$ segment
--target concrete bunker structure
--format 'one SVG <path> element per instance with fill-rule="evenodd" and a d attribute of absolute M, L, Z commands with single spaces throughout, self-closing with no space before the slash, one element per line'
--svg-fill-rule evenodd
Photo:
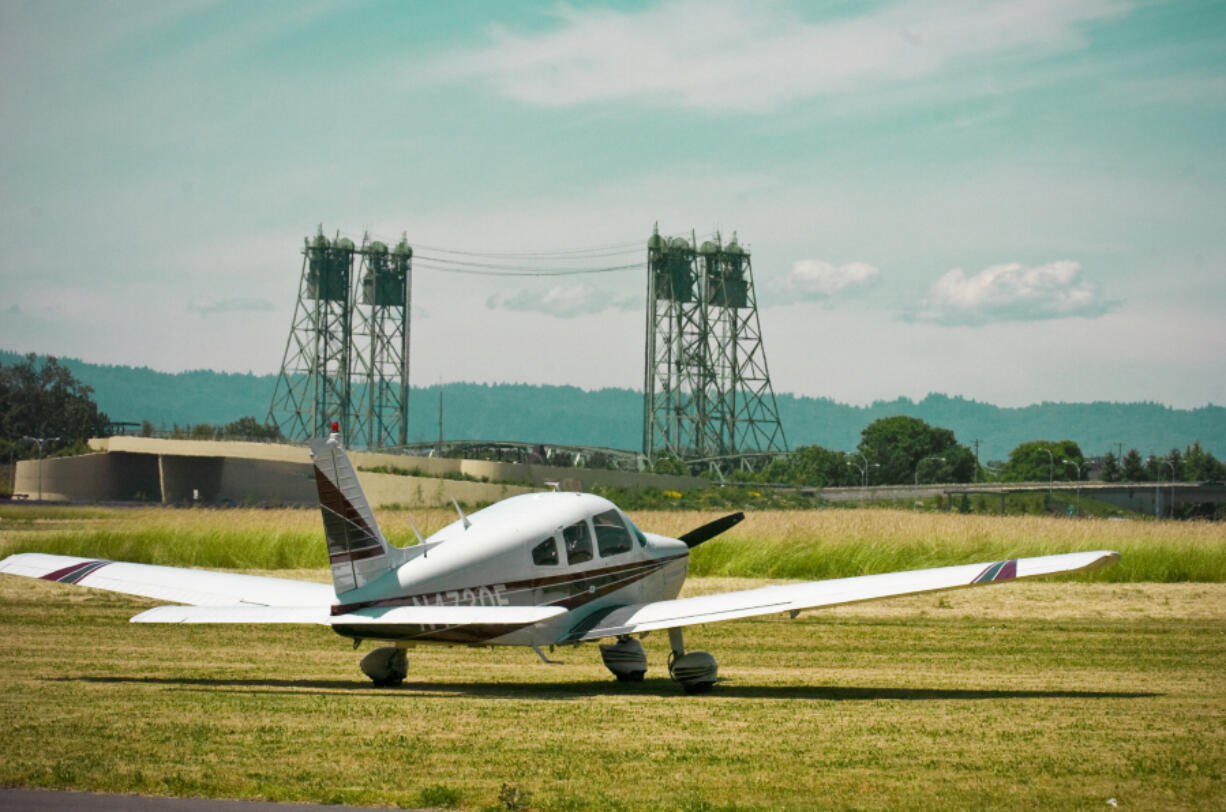
<path fill-rule="evenodd" d="M 18 461 L 14 485 L 14 498 L 66 502 L 131 502 L 228 505 L 265 504 L 315 506 L 318 502 L 310 454 L 305 446 L 248 442 L 179 440 L 120 436 L 90 440 L 94 454 Z M 596 469 L 349 451 L 366 496 L 373 507 L 396 505 L 412 507 L 450 506 L 452 498 L 467 504 L 486 503 L 519 494 L 559 487 L 564 490 L 587 490 L 596 485 L 629 488 L 653 487 L 680 491 L 706 487 L 710 482 L 694 477 Z M 368 469 L 394 470 L 402 473 L 385 473 Z"/>

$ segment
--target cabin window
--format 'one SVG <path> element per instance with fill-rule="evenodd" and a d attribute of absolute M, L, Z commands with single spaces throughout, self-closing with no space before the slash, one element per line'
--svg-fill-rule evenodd
<path fill-rule="evenodd" d="M 544 566 L 557 565 L 559 561 L 557 545 L 555 538 L 551 537 L 534 546 L 532 552 L 532 556 L 534 564 Z"/>
<path fill-rule="evenodd" d="M 567 556 L 568 565 L 572 565 L 589 561 L 593 558 L 592 542 L 589 527 L 586 520 L 578 522 L 563 529 L 562 534 Z"/>
<path fill-rule="evenodd" d="M 622 519 L 616 510 L 610 510 L 593 516 L 593 521 L 599 553 L 601 557 L 607 557 L 630 551 L 632 547 L 631 537 Z"/>

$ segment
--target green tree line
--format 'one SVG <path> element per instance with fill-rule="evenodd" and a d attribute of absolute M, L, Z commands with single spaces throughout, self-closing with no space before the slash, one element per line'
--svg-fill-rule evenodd
<path fill-rule="evenodd" d="M 734 472 L 730 479 L 741 482 L 764 482 L 809 487 L 851 487 L 863 485 L 895 485 L 933 483 L 1078 481 L 1094 479 L 1110 482 L 1200 481 L 1226 479 L 1226 466 L 1195 441 L 1182 451 L 1173 448 L 1166 456 L 1144 458 L 1133 448 L 1120 461 L 1112 451 L 1097 461 L 1086 456 L 1074 440 L 1024 442 L 1016 446 L 1002 466 L 980 466 L 970 448 L 958 442 L 952 430 L 927 424 L 918 418 L 899 416 L 875 420 L 864 429 L 854 452 L 837 451 L 814 445 L 801 446 L 777 458 L 759 472 Z M 680 461 L 667 457 L 657 463 L 656 471 L 679 474 L 684 468 Z"/>

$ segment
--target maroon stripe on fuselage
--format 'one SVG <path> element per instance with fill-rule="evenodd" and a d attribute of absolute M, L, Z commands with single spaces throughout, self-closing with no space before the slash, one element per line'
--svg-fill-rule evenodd
<path fill-rule="evenodd" d="M 397 639 L 410 639 L 425 642 L 472 644 L 483 643 L 533 625 L 533 623 L 504 625 L 476 624 L 454 626 L 438 629 L 423 626 L 407 627 L 405 633 L 397 635 Z M 660 568 L 656 567 L 623 579 L 613 582 L 590 592 L 583 591 L 578 594 L 552 602 L 546 605 L 561 606 L 573 612 L 590 603 L 646 577 Z M 356 635 L 375 637 L 388 634 L 389 629 L 376 627 L 347 626 L 342 628 L 353 631 L 368 630 L 369 635 Z"/>
<path fill-rule="evenodd" d="M 562 573 L 558 575 L 506 583 L 506 591 L 511 592 L 582 582 L 639 569 L 644 571 L 632 580 L 637 580 L 658 570 L 668 563 L 685 557 L 687 552 L 676 555 L 647 561 L 640 561 L 592 570 Z M 466 587 L 459 586 L 437 589 L 427 593 L 420 593 L 348 604 L 340 604 L 332 606 L 332 615 L 340 615 L 366 608 L 383 608 L 418 605 L 433 601 L 440 592 L 454 591 L 462 592 L 466 589 L 476 592 L 482 588 L 489 588 L 490 584 L 479 584 Z M 559 600 L 545 605 L 567 605 Z"/>
<path fill-rule="evenodd" d="M 418 624 L 406 624 L 402 626 L 363 626 L 358 623 L 332 627 L 338 634 L 359 639 L 394 639 L 441 643 L 480 644 L 536 624 L 523 623 L 505 625 L 473 624 L 440 628 Z M 687 555 L 683 554 L 650 561 L 572 574 L 578 584 L 597 574 L 604 576 L 619 572 L 628 572 L 627 577 L 604 585 L 589 592 L 585 590 L 545 605 L 562 606 L 573 612 L 585 605 L 604 597 L 657 571 L 664 565 Z M 559 583 L 558 577 L 517 582 L 507 585 L 509 591 L 513 588 L 533 588 L 542 582 Z M 385 601 L 373 602 L 380 606 L 397 605 L 412 605 L 412 595 L 405 598 L 392 599 L 395 605 Z M 361 606 L 353 604 L 343 607 L 333 607 L 333 615 L 343 614 Z M 641 572 L 629 573 L 636 566 L 641 568 Z M 416 597 L 432 598 L 436 593 Z"/>

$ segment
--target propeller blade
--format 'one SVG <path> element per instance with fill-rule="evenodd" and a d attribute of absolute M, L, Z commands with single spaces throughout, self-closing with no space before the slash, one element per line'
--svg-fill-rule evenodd
<path fill-rule="evenodd" d="M 689 548 L 693 548 L 706 541 L 719 535 L 744 520 L 744 512 L 738 512 L 721 518 L 690 531 L 679 537 Z"/>

